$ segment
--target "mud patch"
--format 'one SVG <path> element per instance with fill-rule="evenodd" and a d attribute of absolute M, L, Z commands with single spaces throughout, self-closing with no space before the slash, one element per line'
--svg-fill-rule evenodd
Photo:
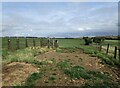
<path fill-rule="evenodd" d="M 38 68 L 34 66 L 33 66 L 30 64 L 29 64 L 22 62 L 15 62 L 8 64 L 2 67 L 2 85 L 5 86 L 11 86 L 20 85 L 25 82 L 25 81 L 28 76 L 29 75 L 34 72 L 37 72 L 38 70 Z"/>

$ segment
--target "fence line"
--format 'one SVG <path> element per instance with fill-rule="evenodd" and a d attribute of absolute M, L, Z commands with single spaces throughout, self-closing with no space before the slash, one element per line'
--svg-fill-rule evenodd
<path fill-rule="evenodd" d="M 119 61 L 120 63 L 120 47 L 118 50 L 119 55 L 118 53 Z"/>
<path fill-rule="evenodd" d="M 54 39 L 52 39 L 48 38 L 50 39 L 40 39 L 38 42 L 40 47 L 44 47 L 47 46 L 49 48 L 58 48 L 58 40 Z M 16 44 L 15 45 L 11 45 L 13 44 L 10 38 L 8 38 L 8 48 L 9 50 L 13 48 L 10 46 L 15 46 L 17 48 L 15 49 L 20 49 L 20 42 L 21 42 L 19 38 L 15 39 L 16 40 Z M 36 42 L 34 37 L 31 42 L 31 45 L 35 47 L 36 46 Z M 28 47 L 29 47 L 28 44 L 28 38 L 25 38 L 25 45 L 23 46 Z M 23 40 L 22 41 L 23 43 Z M 47 40 L 47 41 L 46 42 L 46 40 Z"/>
<path fill-rule="evenodd" d="M 109 43 L 107 46 L 106 54 L 108 54 L 109 48 Z"/>
<path fill-rule="evenodd" d="M 120 49 L 118 48 L 116 47 L 118 46 L 114 46 L 113 54 L 114 54 L 113 56 L 116 60 L 117 57 L 117 53 L 118 55 L 119 60 L 120 62 Z M 110 46 L 111 45 L 107 44 L 107 48 L 105 49 L 106 48 L 102 47 L 102 45 L 101 43 L 99 47 L 100 49 L 98 50 L 102 51 L 102 49 L 106 50 L 106 51 L 107 56 L 110 51 Z M 118 53 L 117 52 L 118 50 Z"/>
<path fill-rule="evenodd" d="M 114 55 L 115 60 L 117 56 L 117 46 L 115 46 Z"/>

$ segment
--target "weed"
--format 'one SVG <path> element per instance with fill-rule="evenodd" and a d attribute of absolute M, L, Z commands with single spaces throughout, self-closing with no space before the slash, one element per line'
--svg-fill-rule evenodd
<path fill-rule="evenodd" d="M 68 65 L 67 66 L 69 66 L 69 67 L 64 66 L 66 65 L 66 63 L 63 63 L 63 62 L 59 63 L 60 69 L 62 69 L 65 74 L 68 75 L 70 78 L 75 79 L 77 78 L 77 79 L 83 78 L 83 79 L 94 79 L 95 81 L 96 79 L 102 79 L 103 80 L 103 79 L 109 79 L 109 77 L 107 77 L 107 75 L 104 73 L 103 72 L 99 72 L 99 71 L 92 71 L 86 69 L 80 66 L 73 66 L 73 67 L 71 67 Z M 62 63 L 62 64 L 61 64 Z M 68 63 L 67 64 L 68 64 Z"/>
<path fill-rule="evenodd" d="M 101 72 L 97 71 L 88 71 L 87 73 L 92 76 L 93 76 L 93 79 L 99 78 L 100 79 L 108 79 L 107 75 Z"/>
<path fill-rule="evenodd" d="M 62 53 L 64 51 L 62 49 L 58 48 L 57 47 L 56 52 L 58 52 Z"/>
<path fill-rule="evenodd" d="M 50 76 L 48 80 L 51 80 L 52 81 L 57 79 L 53 76 L 51 76 L 51 78 Z"/>
<path fill-rule="evenodd" d="M 35 81 L 38 79 L 42 78 L 42 74 L 44 73 L 32 73 L 27 79 L 24 85 L 25 86 L 34 86 L 35 85 Z"/>
<path fill-rule="evenodd" d="M 91 82 L 86 82 L 83 86 L 82 88 L 119 88 L 119 87 L 118 83 L 113 82 L 109 81 L 105 81 L 104 79 L 104 81 L 98 80 L 99 81 Z"/>
<path fill-rule="evenodd" d="M 69 64 L 65 61 L 61 61 L 63 62 L 59 62 L 57 65 L 60 69 L 64 69 L 69 67 Z"/>
<path fill-rule="evenodd" d="M 34 61 L 34 57 L 36 53 L 40 51 L 43 52 L 47 51 L 48 50 L 43 48 L 39 49 L 40 48 L 36 49 L 33 49 L 29 47 L 28 48 L 17 50 L 15 51 L 17 52 L 10 52 L 9 54 L 7 53 L 5 57 L 3 57 L 7 59 L 3 59 L 3 63 L 16 62 L 24 62 L 28 63 L 32 62 L 36 64 L 38 64 L 39 63 L 40 64 L 38 61 Z M 5 55 L 4 53 L 3 55 Z"/>
<path fill-rule="evenodd" d="M 65 68 L 64 73 L 68 75 L 73 79 L 77 78 L 80 79 L 78 78 L 90 79 L 91 77 L 91 75 L 88 75 L 86 71 L 83 67 L 79 66 L 75 66 L 69 69 L 66 69 Z"/>

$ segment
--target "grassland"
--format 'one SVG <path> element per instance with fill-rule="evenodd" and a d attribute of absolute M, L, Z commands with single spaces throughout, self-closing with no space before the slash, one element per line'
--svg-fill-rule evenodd
<path fill-rule="evenodd" d="M 36 43 L 36 47 L 33 47 L 32 40 L 34 39 L 29 37 L 28 42 L 29 47 L 26 48 L 25 45 L 25 40 L 24 38 L 20 38 L 20 49 L 16 50 L 16 39 L 14 38 L 11 39 L 13 46 L 12 45 L 12 50 L 8 50 L 7 47 L 7 38 L 3 38 L 2 47 L 2 55 L 3 71 L 11 73 L 14 70 L 10 71 L 11 70 L 4 71 L 4 68 L 9 67 L 9 64 L 15 62 L 23 62 L 27 64 L 31 64 L 40 69 L 36 72 L 34 72 L 30 74 L 29 75 L 24 82 L 25 83 L 17 84 L 14 85 L 18 86 L 32 86 L 45 85 L 49 86 L 58 84 L 59 85 L 80 85 L 84 87 L 82 88 L 97 88 L 101 87 L 106 88 L 119 88 L 119 83 L 116 82 L 114 78 L 112 80 L 111 74 L 105 73 L 102 70 L 98 71 L 97 71 L 95 66 L 94 68 L 94 65 L 99 64 L 96 60 L 95 58 L 100 59 L 100 64 L 100 65 L 104 64 L 103 65 L 109 64 L 112 67 L 120 66 L 120 64 L 118 58 L 116 60 L 110 55 L 106 55 L 103 51 L 99 51 L 99 48 L 96 47 L 91 45 L 84 45 L 84 41 L 85 40 L 76 38 L 77 39 L 57 39 L 59 43 L 59 48 L 55 49 L 49 49 L 46 47 L 40 47 L 40 39 L 38 38 L 35 39 Z M 103 43 L 103 45 L 110 44 L 110 46 L 117 46 L 117 40 L 105 40 Z M 61 84 L 59 84 L 60 79 L 62 80 Z M 92 70 L 88 68 L 93 65 L 91 68 L 92 68 Z M 103 67 L 104 69 L 108 69 L 109 68 Z M 91 65 L 90 66 L 86 66 L 86 64 L 89 65 Z M 59 75 L 59 76 L 57 75 L 58 73 Z M 4 73 L 7 74 L 9 73 Z"/>
<path fill-rule="evenodd" d="M 62 47 L 66 47 L 64 48 L 69 47 L 79 47 L 80 45 L 84 45 L 84 40 L 82 39 L 77 38 L 73 39 L 64 39 L 60 38 L 62 39 L 57 39 L 59 42 L 59 46 Z M 118 46 L 118 40 L 105 40 L 102 44 L 103 46 L 107 46 L 107 44 L 110 44 L 110 46 L 114 46 L 112 47 L 117 46 Z M 36 46 L 40 46 L 40 42 L 41 38 L 27 38 L 28 41 L 28 46 L 33 46 L 33 39 L 35 39 L 35 42 Z M 2 48 L 5 49 L 8 47 L 8 38 L 4 37 L 6 38 L 2 38 Z M 10 38 L 11 42 L 11 45 L 12 49 L 16 49 L 16 42 L 17 38 Z M 25 40 L 26 38 L 19 38 L 20 42 L 19 41 L 20 45 L 20 48 L 25 48 Z M 43 40 L 45 40 L 44 38 Z"/>
<path fill-rule="evenodd" d="M 59 43 L 59 47 L 62 48 L 81 48 L 79 49 L 83 50 L 84 53 L 91 54 L 92 56 L 96 56 L 102 59 L 106 64 L 107 61 L 110 65 L 117 64 L 118 66 L 119 62 L 119 59 L 118 61 L 119 57 L 117 53 L 117 60 L 115 61 L 113 57 L 114 57 L 114 46 L 118 46 L 118 40 L 105 40 L 102 44 L 102 48 L 104 49 L 100 52 L 99 53 L 99 48 L 98 48 L 95 46 L 90 46 L 92 45 L 86 46 L 84 44 L 84 40 L 82 39 L 77 38 L 75 39 L 57 39 Z M 6 48 L 8 47 L 7 40 L 9 38 L 3 38 L 2 41 L 2 51 L 0 52 L 4 53 L 2 55 L 4 56 L 8 54 L 10 52 L 16 50 L 16 38 L 10 38 L 11 42 L 11 49 L 9 50 Z M 26 48 L 25 45 L 25 38 L 19 38 L 20 42 L 19 41 L 20 49 L 22 49 Z M 33 45 L 33 40 L 34 38 L 27 38 L 29 48 L 30 47 L 34 46 Z M 35 43 L 36 46 L 40 46 L 40 38 L 35 38 Z M 110 54 L 106 55 L 107 44 L 111 45 L 110 46 L 109 51 Z M 46 39 L 43 40 L 46 41 Z"/>

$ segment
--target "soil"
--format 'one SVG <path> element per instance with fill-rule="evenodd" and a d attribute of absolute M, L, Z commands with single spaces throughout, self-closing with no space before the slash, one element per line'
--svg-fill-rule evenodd
<path fill-rule="evenodd" d="M 62 86 L 78 86 L 82 85 L 85 81 L 84 79 L 71 80 L 71 79 L 56 67 L 57 63 L 62 61 L 69 60 L 69 62 L 72 66 L 76 65 L 78 66 L 82 66 L 87 69 L 89 70 L 93 70 L 102 72 L 109 73 L 112 79 L 113 78 L 116 82 L 116 79 L 119 80 L 119 78 L 113 70 L 106 65 L 102 64 L 101 63 L 100 59 L 99 59 L 96 57 L 92 57 L 89 55 L 78 51 L 78 52 L 76 51 L 72 53 L 63 53 L 52 51 L 50 51 L 46 53 L 38 56 L 35 58 L 40 61 L 43 60 L 43 61 L 54 59 L 55 61 L 54 63 L 48 64 L 41 67 L 42 69 L 44 70 L 42 70 L 41 71 L 45 70 L 43 71 L 45 72 L 44 77 L 43 77 L 40 79 L 36 81 L 36 85 L 39 86 L 57 86 L 55 85 Z M 52 81 L 49 81 L 49 77 L 52 77 L 50 76 L 54 76 L 56 79 Z M 56 73 L 56 75 L 52 75 L 55 73 Z M 48 69 L 45 69 L 42 68 L 47 68 Z"/>
<path fill-rule="evenodd" d="M 32 73 L 38 71 L 37 67 L 33 66 L 30 64 L 29 64 L 22 62 L 15 62 L 8 64 L 4 66 L 3 64 L 2 71 L 2 75 L 3 73 L 2 77 L 2 81 L 3 81 L 2 85 L 5 86 L 10 86 L 19 85 L 23 83 L 24 83 L 25 79 Z"/>
<path fill-rule="evenodd" d="M 93 70 L 103 72 L 109 73 L 113 79 L 113 80 L 118 81 L 120 77 L 117 71 L 115 71 L 108 66 L 104 64 L 101 63 L 101 60 L 96 57 L 92 57 L 89 55 L 82 52 L 78 49 L 78 50 L 71 52 L 73 53 L 67 53 L 65 50 L 63 53 L 59 52 L 54 51 L 56 50 L 51 50 L 43 54 L 41 54 L 33 58 L 39 61 L 48 61 L 52 60 L 54 61 L 47 64 L 42 65 L 39 67 L 39 71 L 44 73 L 42 77 L 43 78 L 37 79 L 35 85 L 38 86 L 79 86 L 83 84 L 86 80 L 82 79 L 77 79 L 73 80 L 71 79 L 66 75 L 57 67 L 57 63 L 63 61 L 67 60 L 70 65 L 73 66 L 82 66 L 87 69 L 89 70 Z M 6 85 L 11 86 L 16 85 L 24 83 L 26 79 L 31 73 L 36 72 L 38 71 L 38 67 L 33 66 L 33 65 L 21 62 L 14 62 L 9 64 L 8 64 L 2 67 L 3 79 L 3 85 Z M 48 78 L 53 77 L 55 78 L 55 80 L 51 80 Z"/>

